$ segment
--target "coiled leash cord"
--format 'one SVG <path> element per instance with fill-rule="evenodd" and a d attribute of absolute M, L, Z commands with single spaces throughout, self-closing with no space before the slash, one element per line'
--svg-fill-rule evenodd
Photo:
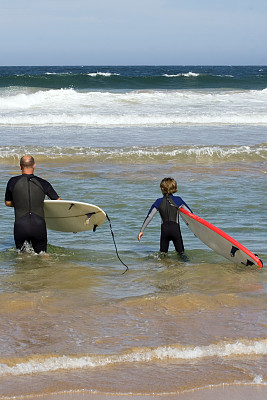
<path fill-rule="evenodd" d="M 126 273 L 129 269 L 127 265 L 122 261 L 118 253 L 117 246 L 115 240 L 114 234 L 112 228 L 111 221 L 107 213 L 106 212 L 106 217 L 109 223 L 111 233 L 113 240 L 114 245 L 116 253 L 117 256 L 119 260 L 126 268 L 124 272 L 123 271 L 122 275 Z"/>

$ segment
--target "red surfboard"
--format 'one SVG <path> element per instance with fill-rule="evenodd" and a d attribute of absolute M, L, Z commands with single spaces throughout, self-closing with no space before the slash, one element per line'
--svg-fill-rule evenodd
<path fill-rule="evenodd" d="M 227 234 L 220 229 L 208 222 L 202 218 L 192 213 L 187 209 L 182 206 L 179 208 L 179 212 L 182 218 L 186 224 L 194 234 L 197 237 L 205 244 L 217 253 L 221 255 L 232 262 L 242 264 L 247 266 L 256 265 L 260 268 L 264 267 L 263 266 L 262 261 L 258 257 L 237 241 Z"/>

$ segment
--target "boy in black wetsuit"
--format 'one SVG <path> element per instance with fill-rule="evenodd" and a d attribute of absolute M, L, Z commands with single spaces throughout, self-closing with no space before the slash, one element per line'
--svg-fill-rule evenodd
<path fill-rule="evenodd" d="M 54 200 L 60 200 L 58 195 L 49 182 L 34 175 L 35 163 L 34 158 L 28 155 L 21 158 L 20 163 L 22 174 L 11 178 L 8 182 L 5 197 L 5 202 L 6 206 L 15 208 L 14 238 L 17 249 L 23 251 L 26 242 L 31 243 L 35 253 L 46 252 L 47 248 L 47 234 L 43 208 L 45 195 Z"/>
<path fill-rule="evenodd" d="M 192 212 L 191 210 L 181 197 L 172 195 L 177 192 L 177 182 L 172 178 L 165 178 L 161 181 L 160 186 L 163 196 L 163 197 L 156 200 L 152 205 L 138 235 L 138 240 L 140 241 L 143 235 L 145 229 L 152 219 L 158 210 L 162 220 L 161 228 L 160 247 L 160 251 L 164 253 L 168 252 L 170 240 L 174 245 L 176 251 L 182 256 L 184 255 L 184 248 L 179 222 L 179 214 L 178 210 L 180 206 L 184 205 L 186 207 Z"/>

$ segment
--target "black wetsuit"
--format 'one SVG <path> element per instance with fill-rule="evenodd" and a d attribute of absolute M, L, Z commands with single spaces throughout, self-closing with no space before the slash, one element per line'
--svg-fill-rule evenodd
<path fill-rule="evenodd" d="M 23 250 L 25 243 L 25 241 L 31 243 L 35 252 L 39 253 L 47 250 L 47 234 L 43 208 L 44 200 L 46 195 L 51 199 L 57 200 L 59 197 L 49 182 L 32 174 L 23 174 L 11 178 L 7 185 L 5 197 L 5 201 L 12 201 L 14 205 L 15 211 L 14 238 L 17 250 Z"/>
<path fill-rule="evenodd" d="M 180 206 L 185 205 L 191 212 L 191 210 L 183 200 L 178 196 L 168 195 L 164 195 L 163 197 L 156 200 L 151 207 L 140 231 L 143 232 L 154 216 L 158 210 L 162 220 L 161 228 L 160 247 L 160 251 L 166 253 L 168 252 L 170 240 L 174 243 L 175 250 L 179 253 L 184 253 L 184 248 L 179 222 L 179 215 L 178 210 Z"/>

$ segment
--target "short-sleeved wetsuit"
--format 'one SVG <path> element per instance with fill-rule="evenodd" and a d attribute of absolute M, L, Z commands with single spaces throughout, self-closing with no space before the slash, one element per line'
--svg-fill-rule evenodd
<path fill-rule="evenodd" d="M 47 234 L 43 208 L 45 196 L 55 200 L 60 198 L 49 182 L 32 174 L 24 174 L 13 177 L 8 181 L 5 196 L 5 201 L 13 201 L 15 212 L 14 237 L 16 248 L 22 250 L 26 241 L 32 244 L 33 248 L 36 253 L 47 250 Z"/>
<path fill-rule="evenodd" d="M 161 228 L 160 247 L 160 251 L 166 253 L 168 252 L 170 240 L 174 243 L 175 250 L 179 253 L 184 253 L 184 248 L 179 222 L 179 214 L 178 210 L 180 206 L 184 205 L 191 211 L 187 204 L 183 201 L 181 197 L 177 196 L 169 195 L 164 195 L 163 197 L 158 199 L 153 203 L 143 224 L 141 230 L 143 232 L 154 216 L 159 210 L 162 221 Z"/>

